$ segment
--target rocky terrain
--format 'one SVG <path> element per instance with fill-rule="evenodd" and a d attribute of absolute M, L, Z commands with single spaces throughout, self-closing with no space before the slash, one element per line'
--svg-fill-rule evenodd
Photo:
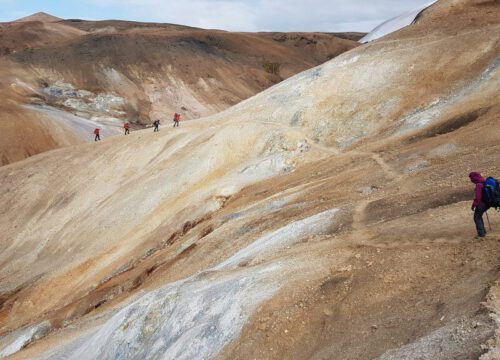
<path fill-rule="evenodd" d="M 500 171 L 499 141 L 500 39 L 500 3 L 489 0 L 441 0 L 424 11 L 413 25 L 347 52 L 315 68 L 302 72 L 220 113 L 153 133 L 150 129 L 136 131 L 126 137 L 111 137 L 100 143 L 82 144 L 46 152 L 0 168 L 0 229 L 0 356 L 12 359 L 378 359 L 382 360 L 405 359 L 498 359 L 500 217 L 490 211 L 492 230 L 484 240 L 476 241 L 470 205 L 474 189 L 467 176 L 472 169 L 497 177 Z"/>
<path fill-rule="evenodd" d="M 142 128 L 157 119 L 169 124 L 175 111 L 180 113 L 184 120 L 195 119 L 221 111 L 297 73 L 320 64 L 359 45 L 356 41 L 363 34 L 289 33 L 232 33 L 223 31 L 196 29 L 178 25 L 113 21 L 62 20 L 43 13 L 9 23 L 0 23 L 0 90 L 5 100 L 0 109 L 0 166 L 51 149 L 92 140 L 93 127 L 102 126 L 107 136 L 119 132 L 124 121 L 134 124 L 134 129 Z M 61 118 L 73 117 L 72 125 L 61 125 Z"/>

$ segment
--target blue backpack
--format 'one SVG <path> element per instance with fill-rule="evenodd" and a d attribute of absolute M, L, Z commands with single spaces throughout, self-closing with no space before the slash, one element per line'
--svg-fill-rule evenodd
<path fill-rule="evenodd" d="M 498 209 L 500 208 L 500 184 L 496 179 L 492 177 L 488 177 L 484 183 L 483 194 L 483 200 L 486 205 Z"/>

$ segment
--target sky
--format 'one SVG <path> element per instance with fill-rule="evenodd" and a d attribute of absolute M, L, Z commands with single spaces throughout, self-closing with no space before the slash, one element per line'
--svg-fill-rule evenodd
<path fill-rule="evenodd" d="M 368 32 L 385 20 L 428 3 L 430 0 L 71 0 L 0 0 L 0 22 L 10 21 L 42 11 L 65 19 L 74 18 L 93 20 L 116 19 L 140 21 L 173 23 L 204 28 L 219 29 L 234 31 L 311 31 L 328 32 L 359 31 Z"/>

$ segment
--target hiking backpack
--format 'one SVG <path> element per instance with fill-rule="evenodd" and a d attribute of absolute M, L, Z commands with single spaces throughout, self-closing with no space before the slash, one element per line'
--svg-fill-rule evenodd
<path fill-rule="evenodd" d="M 498 209 L 500 208 L 500 184 L 496 179 L 492 177 L 488 177 L 484 183 L 483 194 L 484 203 L 491 207 Z"/>

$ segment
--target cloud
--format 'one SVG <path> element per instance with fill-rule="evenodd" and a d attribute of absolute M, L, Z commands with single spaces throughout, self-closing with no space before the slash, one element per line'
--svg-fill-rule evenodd
<path fill-rule="evenodd" d="M 368 31 L 383 21 L 428 2 L 428 0 L 233 0 L 186 0 L 182 1 L 158 0 L 84 0 L 89 4 L 107 9 L 119 8 L 122 15 L 135 20 L 166 22 L 205 28 L 215 28 L 236 31 Z"/>
<path fill-rule="evenodd" d="M 251 5 L 255 1 L 204 0 L 168 1 L 156 0 L 85 0 L 92 5 L 111 9 L 118 5 L 121 9 L 120 13 L 129 19 L 172 23 L 204 28 L 216 28 L 230 30 L 246 30 L 253 31 L 257 30 L 256 25 L 255 12 Z"/>

